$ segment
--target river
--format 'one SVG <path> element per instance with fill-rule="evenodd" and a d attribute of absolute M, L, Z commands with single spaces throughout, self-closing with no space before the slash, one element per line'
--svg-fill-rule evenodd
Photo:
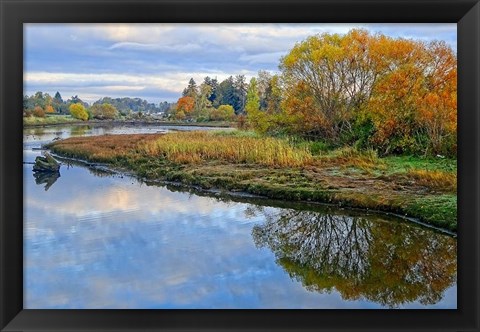
<path fill-rule="evenodd" d="M 71 126 L 24 129 L 24 198 L 24 309 L 75 309 L 226 308 L 319 308 L 324 309 L 457 308 L 457 239 L 447 234 L 390 216 L 343 209 L 320 205 L 297 204 L 256 198 L 207 195 L 173 186 L 151 185 L 130 176 L 96 170 L 74 163 L 62 163 L 59 177 L 34 177 L 31 162 L 42 152 L 38 150 L 41 145 L 54 139 L 74 136 L 122 133 L 153 133 L 171 130 L 198 130 L 198 127 L 133 127 Z"/>

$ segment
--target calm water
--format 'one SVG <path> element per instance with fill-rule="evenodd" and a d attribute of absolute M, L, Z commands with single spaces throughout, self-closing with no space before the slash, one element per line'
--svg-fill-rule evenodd
<path fill-rule="evenodd" d="M 202 195 L 163 186 L 151 186 L 130 177 L 91 170 L 80 165 L 61 166 L 61 176 L 34 178 L 31 164 L 24 164 L 24 307 L 28 309 L 53 308 L 457 308 L 456 268 L 456 239 L 436 231 L 389 217 L 329 208 L 242 198 L 230 199 Z M 31 163 L 40 152 L 34 148 L 56 137 L 64 138 L 74 135 L 95 135 L 107 133 L 155 132 L 171 128 L 152 127 L 145 129 L 123 127 L 105 128 L 78 126 L 29 129 L 24 131 L 24 160 Z"/>

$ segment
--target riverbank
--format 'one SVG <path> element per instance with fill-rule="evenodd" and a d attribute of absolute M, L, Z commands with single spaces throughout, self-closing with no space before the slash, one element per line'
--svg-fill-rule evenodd
<path fill-rule="evenodd" d="M 332 203 L 341 206 L 385 211 L 412 217 L 431 225 L 453 231 L 457 229 L 456 161 L 446 159 L 426 159 L 410 157 L 395 157 L 379 158 L 372 151 L 360 152 L 353 149 L 344 149 L 329 151 L 317 151 L 312 144 L 290 142 L 283 139 L 263 138 L 247 133 L 238 132 L 234 133 L 179 132 L 166 134 L 112 135 L 93 137 L 78 137 L 54 142 L 48 145 L 53 152 L 62 156 L 107 164 L 112 167 L 126 169 L 147 180 L 173 181 L 206 189 L 216 188 L 236 192 L 244 192 L 276 199 Z"/>
<path fill-rule="evenodd" d="M 53 116 L 48 116 L 43 118 L 39 117 L 23 117 L 23 124 L 24 128 L 57 126 L 64 125 L 93 125 L 91 126 L 100 125 L 131 125 L 146 126 L 150 125 L 173 126 L 211 127 L 218 127 L 225 128 L 234 127 L 233 123 L 221 121 L 201 122 L 164 121 L 152 119 L 152 120 L 137 119 L 109 120 L 92 120 L 84 121 L 76 119 L 68 115 L 57 115 Z"/>

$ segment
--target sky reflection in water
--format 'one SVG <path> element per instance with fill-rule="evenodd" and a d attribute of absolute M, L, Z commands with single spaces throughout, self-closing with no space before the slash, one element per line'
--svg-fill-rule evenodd
<path fill-rule="evenodd" d="M 47 180 L 37 184 L 29 164 L 24 166 L 25 189 L 24 234 L 24 307 L 28 309 L 51 308 L 456 308 L 456 239 L 429 230 L 394 220 L 320 208 L 313 211 L 301 206 L 292 207 L 273 207 L 278 203 L 270 202 L 265 206 L 256 202 L 234 202 L 170 190 L 164 187 L 148 186 L 131 178 L 117 176 L 96 176 L 87 169 L 79 166 L 61 168 L 61 175 L 45 191 Z M 33 160 L 39 152 L 25 149 L 25 160 Z"/>

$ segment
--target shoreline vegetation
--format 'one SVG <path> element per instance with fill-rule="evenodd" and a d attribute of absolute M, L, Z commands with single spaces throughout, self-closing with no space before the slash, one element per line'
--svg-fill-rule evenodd
<path fill-rule="evenodd" d="M 46 147 L 59 156 L 106 164 L 113 168 L 127 170 L 144 179 L 175 182 L 188 186 L 195 186 L 205 190 L 216 189 L 234 192 L 243 192 L 279 200 L 330 203 L 340 206 L 389 212 L 417 219 L 424 223 L 454 232 L 457 228 L 457 170 L 456 159 L 437 157 L 391 156 L 379 157 L 374 150 L 359 150 L 349 147 L 331 148 L 326 145 L 289 136 L 283 137 L 268 137 L 251 131 L 233 130 L 228 131 L 203 132 L 199 131 L 161 134 L 110 135 L 91 137 L 76 137 L 49 143 Z"/>
<path fill-rule="evenodd" d="M 87 122 L 74 118 L 69 115 L 51 115 L 44 117 L 23 117 L 23 128 L 41 127 L 67 125 L 84 125 L 88 126 L 93 125 L 149 125 L 172 126 L 184 126 L 207 127 L 220 127 L 224 128 L 233 127 L 235 124 L 231 122 L 221 121 L 199 122 L 189 122 L 172 120 L 146 119 L 122 119 L 100 120 L 91 119 Z"/>

